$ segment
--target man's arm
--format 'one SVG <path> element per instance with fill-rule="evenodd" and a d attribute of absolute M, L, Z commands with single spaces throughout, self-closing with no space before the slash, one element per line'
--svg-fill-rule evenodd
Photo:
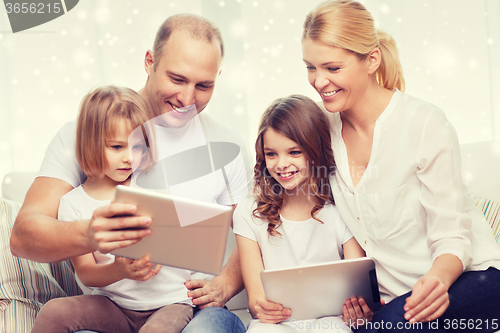
<path fill-rule="evenodd" d="M 231 256 L 220 274 L 210 281 L 202 280 L 191 280 L 186 282 L 185 286 L 189 289 L 188 296 L 192 298 L 193 304 L 201 308 L 213 306 L 223 307 L 227 301 L 238 293 L 243 289 L 243 281 L 241 275 L 240 262 L 238 248 L 235 248 Z"/>
<path fill-rule="evenodd" d="M 191 280 L 186 282 L 185 285 L 189 291 L 187 296 L 192 298 L 192 302 L 200 308 L 203 308 L 213 306 L 224 307 L 226 302 L 230 300 L 234 296 L 243 290 L 244 286 L 241 272 L 239 252 L 237 246 L 233 251 L 228 261 L 224 267 L 220 275 L 214 277 L 211 281 L 201 280 Z M 232 204 L 233 213 L 237 206 Z"/>
<path fill-rule="evenodd" d="M 82 221 L 74 223 L 66 223 L 56 220 L 60 198 L 72 189 L 71 185 L 64 181 L 55 178 L 37 177 L 34 181 L 27 193 L 23 204 L 14 224 L 11 237 L 11 251 L 13 255 L 41 262 L 53 262 L 63 260 L 92 251 L 85 238 L 88 221 Z"/>
<path fill-rule="evenodd" d="M 136 206 L 116 203 L 96 209 L 91 219 L 69 223 L 56 220 L 60 200 L 63 195 L 72 190 L 72 186 L 64 181 L 58 179 L 46 177 L 37 177 L 31 186 L 15 222 L 11 237 L 11 251 L 13 255 L 41 262 L 54 262 L 64 260 L 98 250 L 104 253 L 133 244 L 151 233 L 151 229 L 135 230 L 119 230 L 125 228 L 146 227 L 152 222 L 149 217 L 134 216 L 113 218 L 113 216 L 132 214 L 136 211 Z"/>

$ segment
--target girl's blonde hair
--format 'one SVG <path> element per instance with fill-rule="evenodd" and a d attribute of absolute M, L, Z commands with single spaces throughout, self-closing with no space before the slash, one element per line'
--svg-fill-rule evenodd
<path fill-rule="evenodd" d="M 304 23 L 303 39 L 309 38 L 314 41 L 330 46 L 337 47 L 350 51 L 356 54 L 360 60 L 364 60 L 374 48 L 379 48 L 381 52 L 381 62 L 376 74 L 379 84 L 386 89 L 396 88 L 403 92 L 405 88 L 403 73 L 395 41 L 391 36 L 384 32 L 375 28 L 373 17 L 370 13 L 361 3 L 351 0 L 327 0 L 319 5 L 308 14 Z"/>
<path fill-rule="evenodd" d="M 281 224 L 280 214 L 282 208 L 286 203 L 287 196 L 284 189 L 270 174 L 266 167 L 264 148 L 264 134 L 270 128 L 278 132 L 300 145 L 309 158 L 307 162 L 310 168 L 307 183 L 307 188 L 309 199 L 314 205 L 311 211 L 311 217 L 319 221 L 316 216 L 320 209 L 327 203 L 334 203 L 329 177 L 335 173 L 335 163 L 331 146 L 329 122 L 326 116 L 316 103 L 308 97 L 300 95 L 293 95 L 275 100 L 262 115 L 255 147 L 256 153 L 256 164 L 254 168 L 254 196 L 258 206 L 253 212 L 254 217 L 268 219 L 268 233 L 272 236 L 281 236 L 277 229 Z"/>
<path fill-rule="evenodd" d="M 140 126 L 146 145 L 150 149 L 146 149 L 147 156 L 143 156 L 143 163 L 152 164 L 156 159 L 153 128 L 148 123 L 154 116 L 144 99 L 136 92 L 129 88 L 113 86 L 103 86 L 95 89 L 86 95 L 81 102 L 77 121 L 76 142 L 75 150 L 77 159 L 83 172 L 91 179 L 98 179 L 102 178 L 107 167 L 107 161 L 105 155 L 106 140 L 113 134 L 120 119 L 125 119 L 129 121 L 129 132 Z"/>

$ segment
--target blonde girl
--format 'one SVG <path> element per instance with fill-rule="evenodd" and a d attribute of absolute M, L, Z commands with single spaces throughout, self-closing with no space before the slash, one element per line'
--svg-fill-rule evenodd
<path fill-rule="evenodd" d="M 95 252 L 71 259 L 85 295 L 50 300 L 42 309 L 36 319 L 32 332 L 73 332 L 85 329 L 100 332 L 180 332 L 192 317 L 193 312 L 184 283 L 191 278 L 187 271 L 156 265 L 150 262 L 148 257 L 135 260 Z M 82 101 L 77 122 L 76 141 L 76 156 L 83 172 L 88 176 L 84 183 L 61 198 L 58 217 L 62 221 L 79 221 L 90 218 L 95 209 L 110 203 L 117 185 L 129 185 L 133 173 L 138 172 L 155 162 L 154 131 L 147 123 L 153 116 L 142 97 L 131 89 L 112 86 L 106 86 L 91 91 Z"/>
<path fill-rule="evenodd" d="M 364 253 L 340 217 L 335 206 L 329 179 L 335 172 L 335 164 L 331 148 L 329 128 L 327 118 L 311 99 L 298 94 L 275 100 L 262 116 L 255 148 L 257 158 L 254 170 L 254 196 L 239 204 L 234 214 L 234 230 L 236 234 L 241 263 L 242 275 L 249 299 L 249 309 L 254 319 L 249 325 L 248 332 L 298 332 L 295 326 L 283 321 L 294 317 L 292 311 L 266 299 L 260 278 L 260 272 L 264 269 L 282 268 L 364 256 Z M 349 330 L 340 317 L 321 318 L 330 322 L 330 329 L 321 331 L 345 332 Z"/>

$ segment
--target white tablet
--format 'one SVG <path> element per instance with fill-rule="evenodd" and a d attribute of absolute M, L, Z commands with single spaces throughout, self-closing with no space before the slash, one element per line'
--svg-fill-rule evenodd
<path fill-rule="evenodd" d="M 285 269 L 265 270 L 260 273 L 267 300 L 282 304 L 286 308 L 290 308 L 292 312 L 291 319 L 299 320 L 312 319 L 328 316 L 342 315 L 342 307 L 346 299 L 353 296 L 362 297 L 373 311 L 379 310 L 381 305 L 374 260 L 365 257 L 361 258 L 350 259 Z"/>
<path fill-rule="evenodd" d="M 134 259 L 139 259 L 146 255 L 151 256 L 151 261 L 159 264 L 218 275 L 222 268 L 228 231 L 232 216 L 232 207 L 161 194 L 153 191 L 117 185 L 115 195 L 115 202 L 135 204 L 137 208 L 136 215 L 148 216 L 152 218 L 151 235 L 128 247 L 112 251 L 113 254 Z"/>

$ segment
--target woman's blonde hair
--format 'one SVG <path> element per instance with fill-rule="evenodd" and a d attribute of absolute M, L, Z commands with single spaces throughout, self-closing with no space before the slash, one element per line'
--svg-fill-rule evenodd
<path fill-rule="evenodd" d="M 364 60 L 374 48 L 379 48 L 381 52 L 381 62 L 376 74 L 377 80 L 382 87 L 389 89 L 396 88 L 404 92 L 405 85 L 402 68 L 395 41 L 391 36 L 384 32 L 375 28 L 373 17 L 370 13 L 361 3 L 351 0 L 327 0 L 319 5 L 308 14 L 304 23 L 303 39 L 307 38 L 325 45 L 341 48 L 355 53 L 360 60 Z"/>
<path fill-rule="evenodd" d="M 154 140 L 154 131 L 148 122 L 154 116 L 144 99 L 136 92 L 129 88 L 113 86 L 103 86 L 95 89 L 86 95 L 81 102 L 77 121 L 76 142 L 75 152 L 78 162 L 82 170 L 90 179 L 101 179 L 107 167 L 107 161 L 105 155 L 106 139 L 113 135 L 119 120 L 124 119 L 129 120 L 129 132 L 140 126 L 146 146 L 150 148 L 145 150 L 147 161 L 143 158 L 143 164 L 152 164 L 156 159 Z"/>

